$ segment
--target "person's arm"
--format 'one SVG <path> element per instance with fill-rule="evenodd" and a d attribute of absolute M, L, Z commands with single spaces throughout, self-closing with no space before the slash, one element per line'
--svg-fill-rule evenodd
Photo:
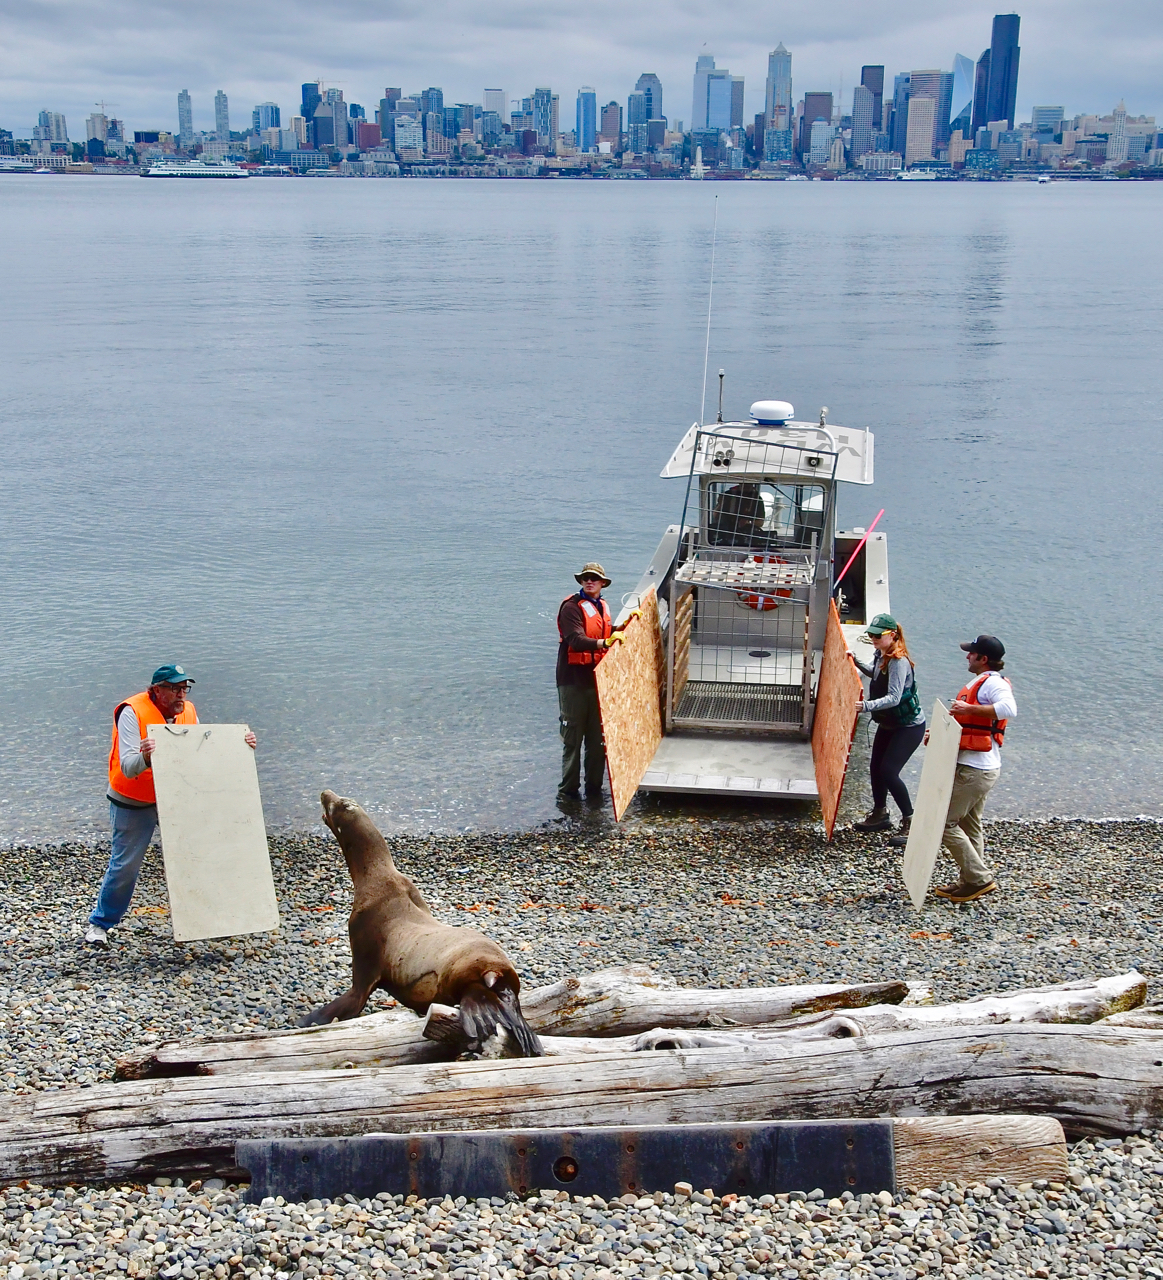
<path fill-rule="evenodd" d="M 993 675 L 982 682 L 977 691 L 977 704 L 971 704 L 961 700 L 954 701 L 950 708 L 951 712 L 958 715 L 969 715 L 981 723 L 988 724 L 1001 719 L 1010 719 L 1016 717 L 1017 713 L 1016 701 L 1010 684 L 998 675 L 995 679 Z"/>
<path fill-rule="evenodd" d="M 152 751 L 152 739 L 145 739 L 150 744 L 149 749 L 143 752 L 143 742 L 136 714 L 131 706 L 125 706 L 118 717 L 117 724 L 120 769 L 123 775 L 128 778 L 137 777 L 149 768 L 149 755 Z"/>
<path fill-rule="evenodd" d="M 559 615 L 560 628 L 568 648 L 577 652 L 589 651 L 590 652 L 603 651 L 608 647 L 604 639 L 596 639 L 588 636 L 585 632 L 585 624 L 580 604 L 572 598 L 563 603 Z"/>
<path fill-rule="evenodd" d="M 886 695 L 881 698 L 863 701 L 863 709 L 869 711 L 887 710 L 898 706 L 903 696 L 910 665 L 906 657 L 892 659 L 889 664 L 888 689 Z"/>
<path fill-rule="evenodd" d="M 858 670 L 866 677 L 870 679 L 875 675 L 875 668 L 866 664 L 861 661 L 852 654 L 853 661 Z"/>

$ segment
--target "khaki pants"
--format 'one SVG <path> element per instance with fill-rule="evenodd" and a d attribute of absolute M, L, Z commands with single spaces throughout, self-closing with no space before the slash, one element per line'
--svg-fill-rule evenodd
<path fill-rule="evenodd" d="M 986 798 L 1000 776 L 1000 770 L 983 770 L 964 765 L 957 765 L 941 844 L 959 866 L 961 883 L 976 887 L 994 881 L 994 873 L 985 862 L 982 817 Z"/>

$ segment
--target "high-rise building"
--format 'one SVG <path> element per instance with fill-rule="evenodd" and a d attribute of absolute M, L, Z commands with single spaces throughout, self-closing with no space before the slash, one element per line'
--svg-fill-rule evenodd
<path fill-rule="evenodd" d="M 301 103 L 300 112 L 307 124 L 309 145 L 315 145 L 311 133 L 316 108 L 322 100 L 321 82 L 306 82 L 301 85 Z"/>
<path fill-rule="evenodd" d="M 741 128 L 743 124 L 744 112 L 744 76 L 731 76 L 731 99 L 730 128 Z"/>
<path fill-rule="evenodd" d="M 280 109 L 278 104 L 269 101 L 255 106 L 252 112 L 252 128 L 255 133 L 261 133 L 266 130 L 281 127 Z"/>
<path fill-rule="evenodd" d="M 715 69 L 714 57 L 709 55 L 701 55 L 697 57 L 693 88 L 693 100 L 691 130 L 701 130 L 707 128 L 707 99 L 708 95 L 707 82 L 708 77 Z"/>
<path fill-rule="evenodd" d="M 601 109 L 601 115 L 599 136 L 600 140 L 610 143 L 612 148 L 616 148 L 620 143 L 622 128 L 622 110 L 620 104 L 615 101 L 611 101 Z"/>
<path fill-rule="evenodd" d="M 853 163 L 857 163 L 861 157 L 873 150 L 872 136 L 874 131 L 875 98 L 872 89 L 862 84 L 853 89 L 851 145 L 851 156 Z"/>
<path fill-rule="evenodd" d="M 975 134 L 986 125 L 988 119 L 987 112 L 989 78 L 991 51 L 986 48 L 976 64 L 975 73 L 973 109 L 971 130 Z"/>
<path fill-rule="evenodd" d="M 391 115 L 395 105 L 401 97 L 401 90 L 397 88 L 386 88 L 384 96 L 380 101 L 378 115 L 382 137 L 391 144 Z"/>
<path fill-rule="evenodd" d="M 638 79 L 635 86 L 635 91 L 645 94 L 647 101 L 647 121 L 663 119 L 662 102 L 662 85 L 658 76 L 653 73 L 643 73 Z"/>
<path fill-rule="evenodd" d="M 220 141 L 229 142 L 230 138 L 228 98 L 224 91 L 218 90 L 215 96 L 215 136 Z"/>
<path fill-rule="evenodd" d="M 506 118 L 508 105 L 505 91 L 501 89 L 486 89 L 483 94 L 483 109 L 487 112 L 495 112 L 502 121 Z"/>
<path fill-rule="evenodd" d="M 178 96 L 178 141 L 180 146 L 184 148 L 192 146 L 194 138 L 193 131 L 191 98 L 188 90 L 183 89 Z"/>
<path fill-rule="evenodd" d="M 792 77 L 791 70 L 792 56 L 780 42 L 776 49 L 769 54 L 766 88 L 765 113 L 766 127 L 781 130 L 790 129 L 792 117 Z"/>
<path fill-rule="evenodd" d="M 426 116 L 431 113 L 442 114 L 444 109 L 444 100 L 442 88 L 430 87 L 419 94 L 419 108 L 422 115 Z"/>
<path fill-rule="evenodd" d="M 882 129 L 883 106 L 884 65 L 864 65 L 861 71 L 861 85 L 869 90 L 873 95 L 873 114 L 874 130 Z M 854 153 L 853 160 L 857 159 Z"/>
<path fill-rule="evenodd" d="M 575 139 L 577 148 L 581 152 L 588 152 L 593 150 L 596 144 L 597 132 L 597 115 L 596 92 L 591 86 L 583 86 L 578 90 L 576 109 Z"/>
<path fill-rule="evenodd" d="M 813 136 L 813 125 L 820 120 L 824 121 L 830 129 L 833 109 L 833 97 L 831 92 L 816 92 L 805 93 L 800 139 L 800 155 L 807 155 L 811 153 L 814 145 Z M 830 133 L 821 160 L 812 162 L 822 164 L 827 157 L 831 139 Z"/>
<path fill-rule="evenodd" d="M 1106 155 L 1107 163 L 1119 165 L 1128 159 L 1127 115 L 1125 102 L 1120 100 L 1113 113 L 1113 127 L 1108 139 Z"/>
<path fill-rule="evenodd" d="M 933 137 L 931 141 L 932 155 L 947 149 L 950 133 L 950 110 L 954 77 L 953 73 L 939 70 L 914 70 L 909 73 L 909 99 L 922 96 L 933 99 Z"/>
<path fill-rule="evenodd" d="M 552 100 L 553 96 L 551 89 L 547 87 L 539 87 L 534 90 L 532 102 L 533 127 L 538 135 L 539 144 L 548 144 L 553 138 Z"/>
<path fill-rule="evenodd" d="M 806 153 L 810 164 L 821 166 L 827 164 L 835 132 L 830 120 L 826 121 L 822 118 L 817 117 L 810 126 L 809 143 Z"/>
<path fill-rule="evenodd" d="M 713 56 L 701 55 L 697 60 L 694 81 L 694 92 L 691 130 L 728 130 L 732 127 L 733 89 L 733 78 L 726 69 L 716 69 Z M 740 106 L 738 124 L 742 124 L 742 111 Z"/>
<path fill-rule="evenodd" d="M 974 95 L 975 69 L 972 60 L 965 55 L 957 54 L 954 59 L 949 129 L 951 134 L 959 129 L 965 139 L 969 136 L 972 128 L 972 114 Z"/>
<path fill-rule="evenodd" d="M 894 79 L 894 85 L 892 111 L 892 150 L 903 155 L 907 136 L 908 104 L 910 93 L 910 73 L 898 73 Z"/>
<path fill-rule="evenodd" d="M 37 127 L 34 131 L 34 139 L 51 143 L 58 143 L 63 144 L 68 142 L 65 114 L 46 110 L 42 110 L 39 114 Z"/>
<path fill-rule="evenodd" d="M 1063 117 L 1063 107 L 1059 105 L 1052 105 L 1048 106 L 1033 106 L 1031 116 L 1031 122 L 1034 132 L 1055 135 L 1061 132 Z"/>
<path fill-rule="evenodd" d="M 993 22 L 991 45 L 978 62 L 977 88 L 981 88 L 984 77 L 983 101 L 979 104 L 975 95 L 973 122 L 975 130 L 991 121 L 1006 119 L 1011 130 L 1014 123 L 1020 49 L 1018 45 L 1020 16 L 1016 14 L 995 15 Z"/>
<path fill-rule="evenodd" d="M 650 119 L 649 110 L 649 102 L 646 94 L 636 91 L 628 95 L 626 117 L 626 124 L 629 131 L 634 125 L 644 124 Z"/>
<path fill-rule="evenodd" d="M 929 160 L 933 158 L 933 140 L 937 116 L 937 103 L 932 97 L 911 94 L 908 106 L 908 120 L 904 158 L 905 168 L 922 160 Z"/>

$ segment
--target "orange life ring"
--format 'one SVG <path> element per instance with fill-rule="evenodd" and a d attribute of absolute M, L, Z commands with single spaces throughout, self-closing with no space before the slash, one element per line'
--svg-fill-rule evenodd
<path fill-rule="evenodd" d="M 738 592 L 737 597 L 747 607 L 760 611 L 767 611 L 776 609 L 783 599 L 789 598 L 793 595 L 791 588 L 779 588 L 773 594 L 761 595 L 752 593 Z M 789 564 L 786 559 L 776 556 L 751 556 L 743 563 L 765 564 Z"/>

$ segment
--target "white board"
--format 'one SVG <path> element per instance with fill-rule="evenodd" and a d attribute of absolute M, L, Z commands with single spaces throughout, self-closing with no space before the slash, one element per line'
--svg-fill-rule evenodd
<path fill-rule="evenodd" d="M 961 726 L 955 721 L 941 701 L 936 699 L 928 722 L 929 740 L 925 753 L 915 807 L 903 860 L 903 878 L 913 904 L 918 910 L 922 907 L 927 894 L 939 852 L 953 784 L 957 758 L 960 747 Z"/>
<path fill-rule="evenodd" d="M 156 743 L 152 760 L 164 862 L 174 938 L 180 942 L 269 931 L 279 928 L 279 916 L 267 844 L 254 752 L 244 741 L 249 726 L 238 724 L 157 725 L 150 729 Z"/>

